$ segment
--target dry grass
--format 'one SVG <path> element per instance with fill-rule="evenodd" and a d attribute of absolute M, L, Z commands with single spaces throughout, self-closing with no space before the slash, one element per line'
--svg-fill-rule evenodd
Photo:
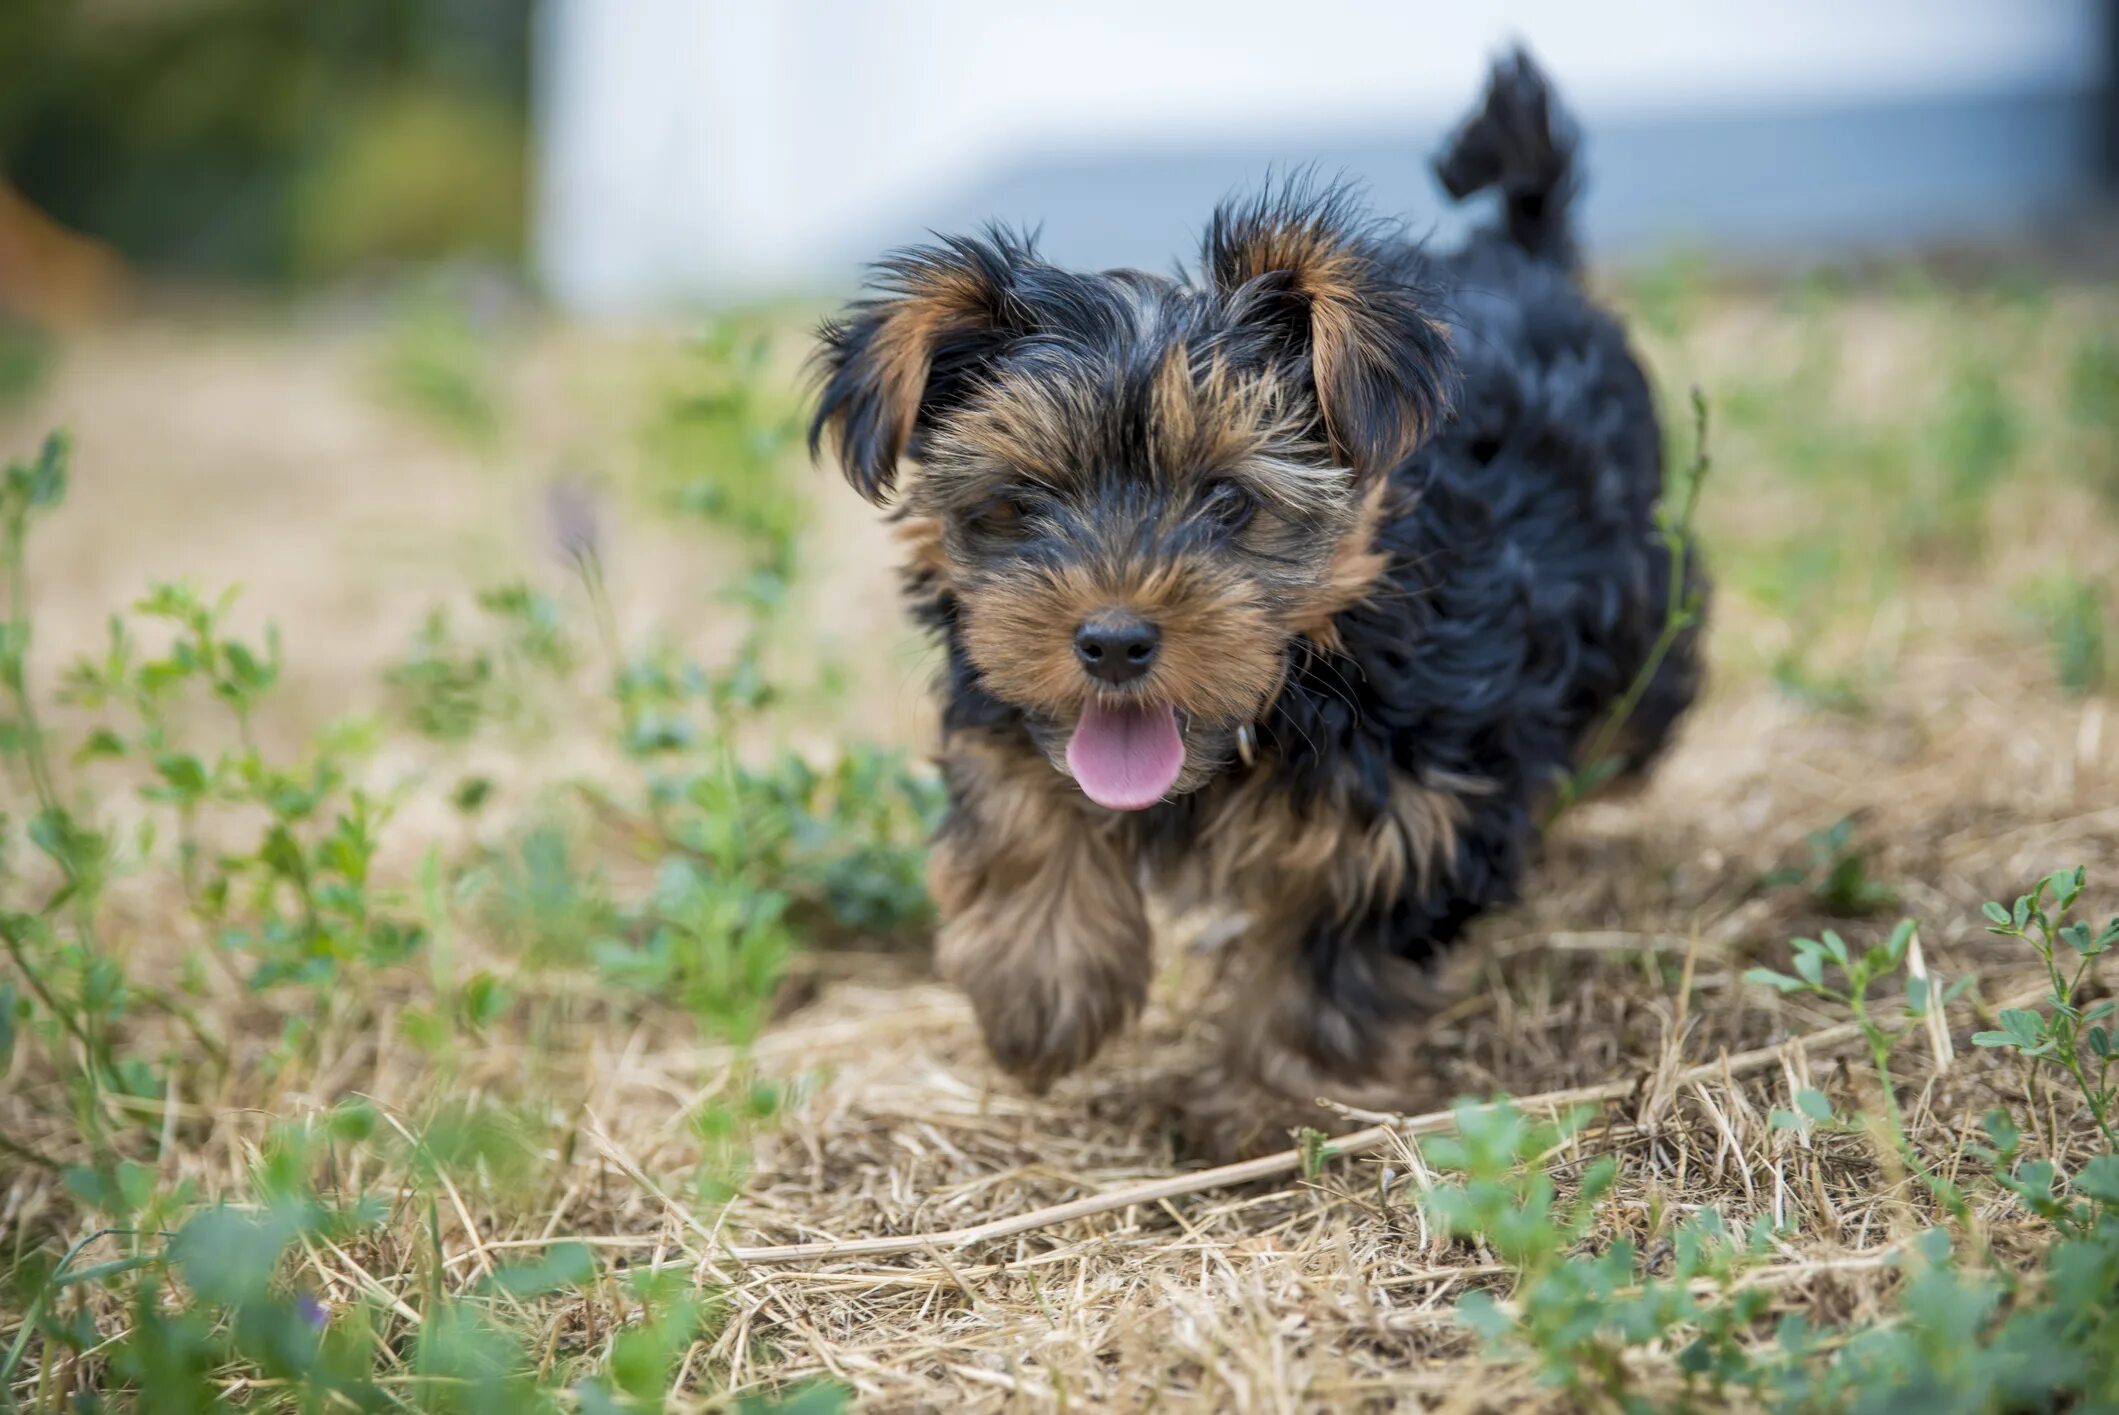
<path fill-rule="evenodd" d="M 356 1245 L 310 1247 L 303 1274 L 330 1304 L 373 1299 L 416 1327 L 431 1224 L 451 1286 L 554 1236 L 582 1236 L 614 1271 L 674 1267 L 718 1284 L 726 1318 L 684 1361 L 699 1399 L 814 1373 L 839 1379 L 877 1409 L 1528 1409 L 1557 1399 L 1522 1371 L 1485 1366 L 1452 1316 L 1456 1297 L 1500 1272 L 1488 1255 L 1442 1240 L 1421 1216 L 1420 1124 L 1391 1127 L 1309 1179 L 1287 1161 L 1214 1186 L 1182 1166 L 1171 1136 L 1203 1047 L 1217 920 L 1173 919 L 1146 1021 L 1085 1072 L 1032 1099 L 995 1079 L 965 1008 L 914 959 L 843 952 L 805 960 L 799 998 L 747 1053 L 698 1041 L 685 1017 L 599 995 L 567 975 L 520 976 L 538 1025 L 489 1032 L 442 1075 L 394 1026 L 412 986 L 388 979 L 327 1012 L 313 1068 L 262 1073 L 283 1019 L 274 1004 L 209 971 L 196 1010 L 236 1062 L 217 1091 L 161 1101 L 158 1173 L 233 1193 L 272 1123 L 357 1093 L 406 1118 L 444 1094 L 530 1100 L 549 1123 L 531 1178 L 446 1192 L 432 1215 L 403 1210 Z M 1916 916 L 1927 967 L 2004 1000 L 2038 978 L 1979 928 L 1979 906 L 2060 865 L 2086 864 L 2101 919 L 2119 886 L 2119 728 L 2106 697 L 2067 698 L 2015 606 L 2026 578 L 2064 560 L 2094 582 L 2119 567 L 2119 527 L 2063 468 L 2025 468 L 2040 496 L 1996 503 L 1990 554 L 1937 555 L 1808 625 L 1736 586 L 1715 607 L 1716 686 L 1656 782 L 1632 799 L 1586 805 L 1561 822 L 1523 905 L 1485 923 L 1453 962 L 1462 997 L 1430 1025 L 1431 1086 L 1404 1108 L 1434 1112 L 1457 1094 L 1598 1099 L 1598 1117 L 1555 1161 L 1619 1154 L 1623 1181 L 1598 1209 L 1597 1236 L 1631 1235 L 1650 1254 L 1676 1218 L 1703 1205 L 1781 1225 L 1776 1254 L 1747 1278 L 1820 1322 L 1874 1311 L 1900 1275 L 1888 1260 L 1931 1216 L 1929 1203 L 1865 1136 L 1775 1130 L 1767 1114 L 1812 1085 L 1860 1110 L 1873 1083 L 1840 1016 L 1741 984 L 1744 967 L 1784 964 L 1786 939 L 1832 925 L 1859 939 Z M 89 644 L 102 615 L 156 572 L 246 582 L 297 647 L 288 739 L 372 688 L 429 601 L 461 591 L 463 560 L 534 561 L 526 505 L 567 449 L 593 446 L 628 414 L 600 398 L 642 342 L 545 334 L 514 364 L 509 399 L 523 417 L 498 452 L 455 450 L 375 401 L 359 350 L 274 330 L 215 334 L 129 328 L 79 343 L 45 400 L 0 424 L 8 451 L 54 420 L 80 429 L 83 493 L 36 566 L 51 662 Z M 825 571 L 804 615 L 852 667 L 860 729 L 919 740 L 923 667 L 887 619 L 885 539 L 820 478 Z M 2005 1104 L 2062 1152 L 2085 1141 L 2072 1106 L 1966 1040 L 1990 1007 L 1968 1000 L 1908 1056 L 1909 1127 L 1932 1165 L 1953 1173 L 1978 1115 Z M 681 533 L 644 516 L 625 522 L 613 564 L 621 615 L 712 643 L 711 562 Z M 1684 339 L 1655 341 L 1665 378 L 1708 387 L 1803 358 L 1798 320 L 1766 298 L 1721 296 Z M 1735 560 L 1789 535 L 1833 493 L 1785 476 L 1741 429 L 1721 443 L 1707 548 Z M 693 1176 L 706 1157 L 687 1116 L 761 1074 L 798 1083 L 726 1210 L 700 1205 Z M 1848 378 L 1833 395 L 1857 418 L 1924 357 L 1937 320 L 1877 298 L 1836 315 Z M 1814 832 L 1850 816 L 1871 873 L 1900 891 L 1896 910 L 1855 922 L 1825 918 L 1805 889 L 1762 885 Z M 120 893 L 116 933 L 144 976 L 169 978 L 200 939 L 165 896 Z M 49 1083 L 19 1052 L 0 1092 L 0 1131 L 56 1159 L 79 1157 Z M 610 1278 L 535 1316 L 544 1361 L 564 1365 L 631 1314 Z M 1791 644 L 1865 676 L 1859 716 L 1808 707 L 1772 687 L 1761 668 Z M 66 1201 L 52 1172 L 0 1156 L 0 1245 L 41 1238 Z M 528 764 L 487 753 L 519 798 L 604 760 L 562 732 Z M 2083 291 L 2041 317 L 2064 329 L 2110 321 L 2112 292 Z M 743 1250 L 877 1239 L 890 1251 L 788 1259 Z M 18 1393 L 56 1404 L 90 1366 L 60 1362 Z M 2002 1251 L 2018 1252 L 2019 1213 L 1994 1203 L 1982 1215 Z M 510 966 L 508 938 L 465 937 L 468 956 Z M 384 754 L 379 771 L 432 772 L 425 757 Z M 86 1289 L 77 1297 L 115 1332 L 125 1319 Z M 1057 1204 L 1065 1216 L 1012 1232 L 1008 1220 Z M 413 807 L 415 848 L 447 813 Z M 1874 513 L 1858 496 L 1831 515 Z"/>

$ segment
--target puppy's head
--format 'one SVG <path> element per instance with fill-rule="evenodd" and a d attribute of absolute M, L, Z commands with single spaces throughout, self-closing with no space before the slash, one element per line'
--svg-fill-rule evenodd
<path fill-rule="evenodd" d="M 880 504 L 901 488 L 907 514 L 926 522 L 931 571 L 954 607 L 963 645 L 988 692 L 1023 711 L 1047 756 L 1101 805 L 1134 810 L 1200 785 L 1229 759 L 1238 730 L 1261 715 L 1280 687 L 1292 645 L 1354 596 L 1348 576 L 1373 572 L 1366 514 L 1391 467 L 1412 453 L 1441 412 L 1453 370 L 1446 337 L 1389 246 L 1369 233 L 1342 192 L 1310 193 L 1292 186 L 1216 213 L 1196 280 L 1126 271 L 1077 275 L 1042 262 L 1028 243 L 1001 231 L 902 253 L 883 264 L 877 292 L 823 329 L 824 386 L 811 445 L 829 439 L 854 487 Z"/>

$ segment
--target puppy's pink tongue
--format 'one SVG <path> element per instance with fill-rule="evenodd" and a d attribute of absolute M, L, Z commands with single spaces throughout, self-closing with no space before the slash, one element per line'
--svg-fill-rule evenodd
<path fill-rule="evenodd" d="M 1111 809 L 1138 810 L 1153 805 L 1166 794 L 1183 770 L 1185 751 L 1172 707 L 1161 703 L 1111 707 L 1093 703 L 1084 712 L 1065 750 L 1068 768 L 1084 792 L 1098 804 Z"/>

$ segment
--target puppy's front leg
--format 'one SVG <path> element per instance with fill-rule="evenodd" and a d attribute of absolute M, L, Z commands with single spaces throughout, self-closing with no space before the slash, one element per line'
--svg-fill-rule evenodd
<path fill-rule="evenodd" d="M 937 948 L 941 973 L 969 995 L 991 1053 L 1001 1066 L 1036 1091 L 1090 1059 L 1108 1037 L 1138 1013 L 1153 970 L 1149 930 L 1138 880 L 1104 817 L 1018 733 L 975 728 L 951 733 L 944 742 L 943 769 L 952 802 L 931 856 L 930 885 L 944 917 Z"/>
<path fill-rule="evenodd" d="M 1477 781 L 1434 773 L 1421 780 L 1396 774 L 1386 810 L 1358 812 L 1322 799 L 1300 810 L 1260 810 L 1245 823 L 1252 834 L 1241 859 L 1279 860 L 1281 869 L 1255 873 L 1269 885 L 1248 899 L 1252 922 L 1229 1008 L 1222 1018 L 1223 1050 L 1215 1076 L 1186 1107 L 1186 1127 L 1196 1148 L 1219 1157 L 1236 1157 L 1286 1145 L 1294 1128 L 1348 1129 L 1344 1115 L 1317 1103 L 1320 1096 L 1365 1109 L 1402 1111 L 1438 1103 L 1418 1058 L 1423 1024 L 1442 997 L 1431 964 L 1474 915 L 1512 896 L 1528 836 L 1527 816 L 1517 802 Z"/>
<path fill-rule="evenodd" d="M 1363 1109 L 1406 1110 L 1419 1084 L 1413 1062 L 1428 988 L 1423 969 L 1383 951 L 1356 946 L 1329 975 L 1321 974 L 1305 950 L 1316 942 L 1299 919 L 1257 919 L 1242 942 L 1226 1010 L 1220 1015 L 1220 1054 L 1179 1108 L 1187 1147 L 1200 1157 L 1227 1162 L 1289 1147 L 1300 1128 L 1339 1134 L 1359 1124 L 1321 1102 L 1323 1098 Z"/>

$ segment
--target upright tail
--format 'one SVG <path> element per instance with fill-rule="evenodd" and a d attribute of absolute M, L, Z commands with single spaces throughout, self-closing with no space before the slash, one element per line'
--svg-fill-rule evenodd
<path fill-rule="evenodd" d="M 1572 268 L 1577 260 L 1570 209 L 1579 187 L 1575 159 L 1579 130 L 1554 96 L 1549 81 L 1520 46 L 1494 63 L 1482 108 L 1465 121 L 1436 162 L 1437 175 L 1452 198 L 1461 199 L 1492 186 L 1500 189 L 1506 230 L 1511 239 L 1531 255 Z"/>

